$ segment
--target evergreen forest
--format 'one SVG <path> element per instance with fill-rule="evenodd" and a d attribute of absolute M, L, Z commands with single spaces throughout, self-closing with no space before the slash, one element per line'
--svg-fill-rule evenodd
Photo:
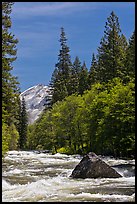
<path fill-rule="evenodd" d="M 54 153 L 77 154 L 85 154 L 91 151 L 103 155 L 111 155 L 117 157 L 124 157 L 129 158 L 135 156 L 135 30 L 128 40 L 121 31 L 119 20 L 116 14 L 112 11 L 105 24 L 104 29 L 104 34 L 97 49 L 97 54 L 92 53 L 91 58 L 91 66 L 87 68 L 86 61 L 81 62 L 78 56 L 72 61 L 65 31 L 62 26 L 59 40 L 60 48 L 58 56 L 58 60 L 55 65 L 49 84 L 52 89 L 52 98 L 50 106 L 44 110 L 39 119 L 31 125 L 28 125 L 28 121 L 25 100 L 20 101 L 20 91 L 18 78 L 11 74 L 14 67 L 14 62 L 17 58 L 17 49 L 18 39 L 10 31 L 12 24 L 10 16 L 13 3 L 9 2 L 3 2 L 2 5 L 2 156 L 4 156 L 8 150 L 50 150 Z"/>

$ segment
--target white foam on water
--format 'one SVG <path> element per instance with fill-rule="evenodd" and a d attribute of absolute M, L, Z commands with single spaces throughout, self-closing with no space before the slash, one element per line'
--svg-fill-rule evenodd
<path fill-rule="evenodd" d="M 136 194 L 128 195 L 122 191 L 122 194 L 117 194 L 113 192 L 113 189 L 123 188 L 121 189 L 133 188 L 135 183 L 135 176 L 116 178 L 105 178 L 89 179 L 91 178 L 83 179 L 73 179 L 69 177 L 71 174 L 74 168 L 79 162 L 82 158 L 80 156 L 68 155 L 58 153 L 53 155 L 49 153 L 42 153 L 38 154 L 32 151 L 10 151 L 5 158 L 5 162 L 4 166 L 7 165 L 6 169 L 3 169 L 3 174 L 4 178 L 2 181 L 2 202 L 44 202 L 61 201 L 63 202 L 76 201 L 111 202 L 127 202 L 134 201 Z M 28 176 L 34 178 L 33 181 L 28 179 L 26 184 L 17 183 L 13 185 L 10 184 L 10 179 L 18 177 L 17 176 L 26 178 Z M 122 161 L 116 161 L 110 158 L 111 160 L 112 165 Z M 109 189 L 109 193 L 105 192 L 105 189 L 105 188 Z M 105 159 L 109 162 L 109 157 Z M 100 191 L 101 187 L 104 191 Z M 18 161 L 18 163 L 15 162 Z"/>
<path fill-rule="evenodd" d="M 11 170 L 7 173 L 10 174 L 19 174 L 23 173 L 23 171 L 19 169 L 15 169 Z"/>
<path fill-rule="evenodd" d="M 101 159 L 111 166 L 113 165 L 124 164 L 135 164 L 135 159 L 127 160 L 121 159 L 117 159 L 109 157 L 101 157 Z"/>
<path fill-rule="evenodd" d="M 68 195 L 70 199 L 78 200 L 81 201 L 86 199 L 92 201 L 96 201 L 94 200 L 98 201 L 99 198 L 99 201 L 110 202 L 127 202 L 134 201 L 135 196 L 134 194 L 130 196 L 120 195 L 116 194 L 110 195 L 105 195 L 97 193 L 97 194 L 86 193 L 82 192 L 82 193 L 75 195 L 77 194 L 72 194 Z"/>
<path fill-rule="evenodd" d="M 60 201 L 64 199 L 66 201 L 92 201 L 100 199 L 103 201 L 109 201 L 109 202 L 113 201 L 120 202 L 133 201 L 135 196 L 135 193 L 131 196 L 125 195 L 119 195 L 115 194 L 109 195 L 108 194 L 104 195 L 99 193 L 95 194 L 82 192 L 80 193 L 71 193 L 76 190 L 78 186 L 80 187 L 81 186 L 82 188 L 83 181 L 78 182 L 74 182 L 72 179 L 71 182 L 66 185 L 67 179 L 64 179 L 60 176 L 59 176 L 52 179 L 50 178 L 46 180 L 44 179 L 39 180 L 35 182 L 30 183 L 23 185 L 11 185 L 7 182 L 3 180 L 3 202 L 16 202 L 29 201 L 31 202 L 36 201 L 34 202 L 41 201 Z M 79 182 L 80 186 L 78 185 Z"/>
<path fill-rule="evenodd" d="M 3 178 L 2 181 L 2 190 L 8 190 L 10 188 L 11 184 L 5 180 Z"/>

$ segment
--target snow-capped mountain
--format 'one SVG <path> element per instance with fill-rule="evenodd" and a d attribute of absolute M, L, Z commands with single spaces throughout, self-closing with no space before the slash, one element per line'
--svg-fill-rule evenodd
<path fill-rule="evenodd" d="M 26 108 L 28 115 L 28 123 L 31 124 L 36 120 L 38 119 L 40 114 L 41 114 L 45 107 L 46 106 L 48 106 L 52 97 L 51 91 L 51 87 L 40 84 L 37 85 L 32 87 L 31 87 L 20 94 L 20 99 L 22 100 L 23 96 L 24 97 L 26 104 Z"/>

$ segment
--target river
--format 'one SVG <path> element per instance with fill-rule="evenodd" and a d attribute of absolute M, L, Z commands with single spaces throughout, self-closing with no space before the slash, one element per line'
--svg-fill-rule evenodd
<path fill-rule="evenodd" d="M 114 167 L 123 177 L 119 178 L 108 178 L 86 179 L 74 179 L 69 177 L 75 167 L 80 161 L 83 158 L 79 155 L 67 155 L 58 153 L 53 155 L 50 153 L 46 153 L 35 151 L 9 151 L 3 161 L 2 168 L 2 202 L 87 202 L 135 202 L 135 179 L 134 168 L 135 160 L 116 159 L 112 157 L 101 157 L 105 162 L 112 166 L 119 165 Z"/>

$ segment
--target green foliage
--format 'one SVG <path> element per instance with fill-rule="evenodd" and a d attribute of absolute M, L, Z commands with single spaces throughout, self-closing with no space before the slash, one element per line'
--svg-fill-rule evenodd
<path fill-rule="evenodd" d="M 112 154 L 116 156 L 119 156 L 123 154 L 124 151 L 128 156 L 128 153 L 126 143 L 124 145 L 124 141 L 126 141 L 126 138 L 129 138 L 129 134 L 133 134 L 135 130 L 134 129 L 135 124 L 134 111 L 135 106 L 134 101 L 133 87 L 131 87 L 135 84 L 131 83 L 125 86 L 120 81 L 120 79 L 116 78 L 108 84 L 107 85 L 107 89 L 98 93 L 88 109 L 91 113 L 92 111 L 91 117 L 92 122 L 90 127 L 89 125 L 89 131 L 95 134 L 94 136 L 92 148 L 98 152 L 98 150 L 105 153 L 106 154 Z M 132 146 L 134 142 L 130 143 L 130 147 Z M 132 150 L 132 154 L 134 152 L 133 148 Z"/>
<path fill-rule="evenodd" d="M 97 56 L 93 54 L 89 73 L 85 63 L 81 67 L 81 63 L 78 57 L 75 58 L 73 65 L 71 64 L 68 46 L 66 44 L 66 40 L 64 29 L 61 29 L 61 39 L 60 37 L 61 48 L 56 66 L 52 76 L 53 98 L 51 108 L 44 111 L 42 117 L 33 125 L 29 127 L 27 143 L 30 149 L 36 149 L 40 147 L 43 149 L 50 149 L 54 153 L 81 154 L 85 154 L 90 151 L 94 151 L 98 154 L 129 157 L 135 154 L 135 73 L 135 31 L 133 34 L 128 43 L 125 37 L 121 32 L 118 18 L 113 11 L 108 18 L 105 27 L 104 35 L 101 41 Z"/>
<path fill-rule="evenodd" d="M 124 78 L 124 73 L 126 72 L 125 68 L 126 68 L 124 64 L 126 56 L 126 48 L 127 46 L 126 39 L 123 34 L 121 36 L 121 31 L 119 23 L 118 18 L 114 13 L 115 12 L 111 12 L 111 14 L 107 19 L 107 21 L 105 27 L 104 35 L 100 43 L 101 44 L 99 48 L 98 46 L 98 53 L 97 58 L 98 58 L 97 77 L 97 81 L 102 82 L 106 82 L 114 78 L 115 77 L 121 77 L 123 80 Z"/>
<path fill-rule="evenodd" d="M 79 90 L 79 81 L 81 70 L 81 63 L 77 55 L 75 59 L 76 60 L 74 60 L 72 68 L 70 74 L 70 80 L 69 78 L 70 87 L 69 89 L 71 94 L 77 93 L 79 92 L 78 88 Z"/>
<path fill-rule="evenodd" d="M 17 150 L 18 148 L 19 134 L 19 133 L 16 128 L 14 124 L 11 124 L 10 128 L 9 126 L 9 130 L 11 137 L 9 144 L 9 150 Z"/>
<path fill-rule="evenodd" d="M 92 58 L 91 65 L 88 76 L 88 88 L 90 89 L 92 84 L 93 84 L 97 81 L 97 77 L 98 73 L 97 70 L 98 72 L 97 67 L 97 61 L 94 53 L 93 52 Z"/>
<path fill-rule="evenodd" d="M 58 149 L 57 150 L 58 153 L 67 154 L 71 154 L 70 148 L 68 147 L 62 147 Z"/>
<path fill-rule="evenodd" d="M 83 95 L 72 95 L 66 98 L 62 101 L 54 104 L 50 111 L 45 112 L 38 124 L 35 124 L 30 141 L 34 144 L 33 149 L 40 145 L 45 149 L 51 149 L 55 152 L 74 154 L 75 153 L 86 153 L 92 150 L 99 154 L 102 154 L 118 156 L 129 156 L 134 153 L 135 139 L 134 135 L 135 129 L 135 118 L 134 113 L 135 109 L 134 92 L 134 83 L 130 82 L 126 85 L 123 84 L 119 78 L 115 78 L 106 84 L 97 83 L 92 86 L 91 90 L 86 91 Z"/>
<path fill-rule="evenodd" d="M 127 81 L 129 81 L 132 79 L 130 78 L 135 79 L 135 31 L 134 31 L 129 41 L 129 45 L 127 49 L 126 58 L 125 65 L 127 68 L 127 73 L 125 74 L 126 76 Z"/>
<path fill-rule="evenodd" d="M 52 99 L 52 105 L 58 101 L 62 101 L 65 97 L 69 96 L 75 93 L 81 94 L 81 96 L 88 87 L 88 70 L 86 66 L 85 61 L 82 66 L 78 57 L 77 55 L 74 61 L 72 65 L 72 63 L 70 57 L 69 50 L 70 52 L 69 48 L 66 43 L 67 41 L 67 39 L 65 33 L 64 28 L 61 28 L 61 32 L 60 39 L 61 48 L 58 57 L 58 62 L 55 66 L 55 68 L 51 78 L 50 86 L 53 88 Z"/>
<path fill-rule="evenodd" d="M 11 10 L 13 3 L 11 2 L 2 2 L 2 98 L 3 114 L 6 114 L 2 116 L 4 117 L 4 118 L 8 124 L 13 123 L 13 119 L 14 121 L 16 117 L 17 108 L 18 108 L 17 104 L 17 100 L 19 93 L 18 82 L 16 77 L 12 76 L 11 71 L 13 68 L 12 64 L 16 59 L 16 54 L 17 52 L 16 45 L 18 42 L 9 30 L 10 29 L 12 24 L 10 16 Z"/>
<path fill-rule="evenodd" d="M 36 150 L 43 150 L 43 146 L 40 144 L 41 145 L 37 145 Z"/>
<path fill-rule="evenodd" d="M 19 86 L 18 88 L 19 82 L 17 81 L 17 77 L 14 76 L 10 73 L 13 69 L 13 65 L 12 63 L 16 60 L 16 56 L 17 52 L 16 45 L 18 41 L 15 37 L 10 31 L 9 29 L 11 28 L 12 24 L 10 16 L 12 9 L 13 2 L 2 2 L 2 120 L 3 124 L 2 125 L 2 155 L 4 156 L 5 152 L 9 150 L 17 148 L 18 138 L 17 123 L 18 125 L 18 113 L 19 105 L 18 107 L 19 93 Z"/>
<path fill-rule="evenodd" d="M 4 156 L 5 155 L 7 151 L 12 150 L 17 150 L 18 148 L 19 133 L 18 132 L 14 124 L 11 124 L 9 127 L 4 121 L 2 124 L 2 156 Z"/>
<path fill-rule="evenodd" d="M 60 101 L 67 96 L 70 95 L 70 89 L 69 91 L 70 86 L 69 82 L 70 76 L 70 72 L 72 65 L 70 58 L 69 51 L 69 47 L 68 47 L 66 42 L 67 40 L 65 33 L 64 28 L 61 28 L 60 42 L 61 48 L 58 57 L 58 62 L 55 66 L 55 69 L 52 76 L 51 81 L 51 85 L 53 89 L 52 100 L 52 104 L 56 102 L 56 101 Z"/>
<path fill-rule="evenodd" d="M 28 118 L 27 114 L 26 107 L 25 99 L 23 97 L 22 100 L 20 103 L 20 112 L 19 123 L 18 127 L 19 135 L 19 145 L 20 149 L 26 149 L 27 145 L 26 147 L 27 137 L 28 129 L 27 131 L 28 125 Z"/>
<path fill-rule="evenodd" d="M 18 149 L 19 135 L 19 134 L 15 125 L 14 124 L 13 122 L 9 127 L 3 120 L 2 127 L 2 156 L 4 156 L 5 155 L 7 151 L 12 150 L 16 150 Z"/>
<path fill-rule="evenodd" d="M 9 143 L 11 139 L 11 134 L 10 136 L 9 128 L 7 124 L 3 122 L 2 125 L 2 156 L 4 156 L 9 149 Z"/>
<path fill-rule="evenodd" d="M 81 68 L 81 72 L 79 74 L 79 80 L 78 93 L 82 95 L 83 95 L 84 91 L 88 89 L 88 70 L 86 66 L 85 62 L 84 62 Z"/>

